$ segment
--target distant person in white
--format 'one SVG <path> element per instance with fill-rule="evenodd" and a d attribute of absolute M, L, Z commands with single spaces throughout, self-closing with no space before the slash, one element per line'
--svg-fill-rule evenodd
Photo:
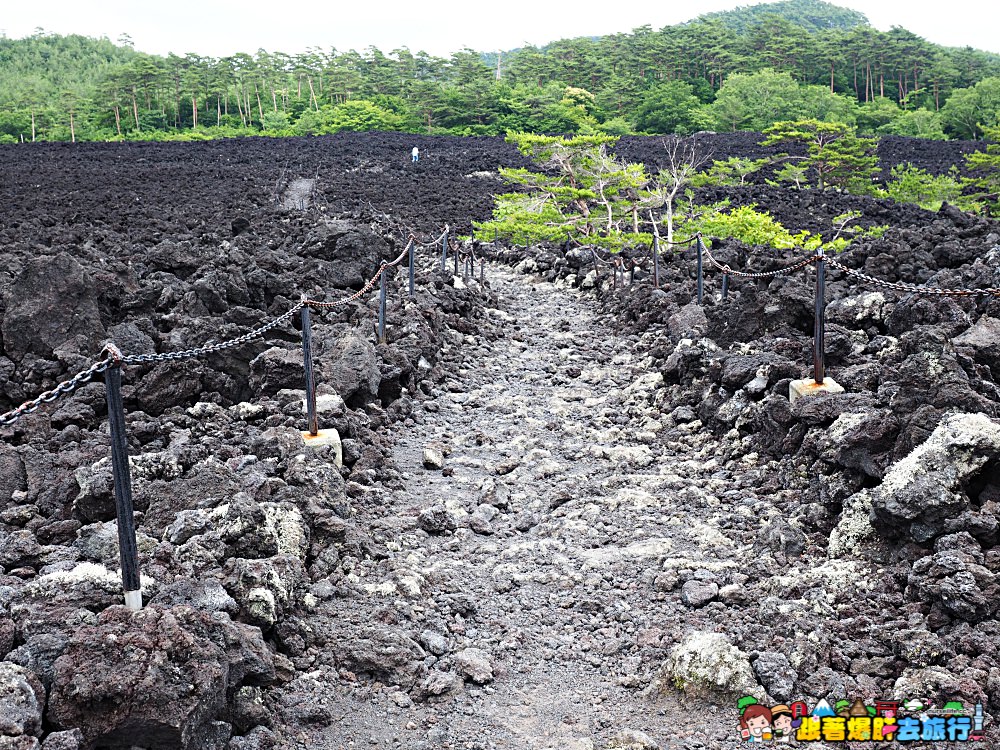
<path fill-rule="evenodd" d="M 419 150 L 417 146 L 414 146 L 412 150 L 412 162 L 416 163 L 417 161 L 418 163 L 419 155 Z"/>

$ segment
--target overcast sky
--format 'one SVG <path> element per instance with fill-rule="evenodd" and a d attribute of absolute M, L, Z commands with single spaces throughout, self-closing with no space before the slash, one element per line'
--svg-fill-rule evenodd
<path fill-rule="evenodd" d="M 3 0 L 0 29 L 9 38 L 22 38 L 41 28 L 51 33 L 107 37 L 113 41 L 128 33 L 138 50 L 163 55 L 192 53 L 220 57 L 238 52 L 279 51 L 294 54 L 313 48 L 343 51 L 374 46 L 386 53 L 403 46 L 444 58 L 465 47 L 480 51 L 505 50 L 531 44 L 539 46 L 558 39 L 627 32 L 646 23 L 657 29 L 689 20 L 703 13 L 756 4 L 750 0 L 635 0 L 614 3 L 556 2 L 541 0 L 507 0 L 475 3 L 450 0 L 370 0 L 366 3 L 347 0 L 303 0 L 270 4 L 266 10 L 255 0 L 169 0 L 163 3 L 125 0 L 115 3 L 60 0 Z M 1000 53 L 1000 37 L 995 0 L 841 0 L 833 4 L 863 12 L 875 28 L 885 30 L 896 24 L 934 43 L 950 46 L 968 46 Z"/>

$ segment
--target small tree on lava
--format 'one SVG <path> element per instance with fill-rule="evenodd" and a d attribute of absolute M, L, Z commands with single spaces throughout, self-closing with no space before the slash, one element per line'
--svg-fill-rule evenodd
<path fill-rule="evenodd" d="M 873 179 L 879 170 L 877 165 L 876 144 L 874 139 L 858 137 L 851 126 L 841 123 L 822 122 L 815 120 L 780 121 L 764 131 L 765 138 L 761 145 L 772 145 L 791 142 L 806 144 L 807 156 L 780 155 L 777 160 L 797 161 L 815 174 L 819 191 L 830 187 L 839 187 L 850 192 L 865 194 L 872 192 Z"/>
<path fill-rule="evenodd" d="M 530 244 L 546 242 L 561 243 L 569 239 L 580 244 L 601 247 L 616 253 L 626 247 L 651 244 L 652 235 L 641 230 L 641 216 L 664 206 L 669 240 L 672 236 L 673 202 L 699 163 L 687 161 L 688 152 L 675 144 L 672 150 L 668 144 L 668 167 L 658 181 L 649 179 L 643 165 L 621 162 L 608 153 L 608 147 L 617 142 L 617 137 L 604 135 L 579 135 L 570 138 L 509 132 L 506 140 L 516 144 L 522 153 L 532 158 L 541 170 L 501 168 L 500 173 L 506 182 L 519 190 L 495 196 L 493 219 L 474 223 L 476 238 L 488 241 L 500 237 L 519 243 Z"/>

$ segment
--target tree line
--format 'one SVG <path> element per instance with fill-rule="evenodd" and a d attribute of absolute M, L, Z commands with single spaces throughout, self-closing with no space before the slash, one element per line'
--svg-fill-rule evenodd
<path fill-rule="evenodd" d="M 0 141 L 192 139 L 246 135 L 308 135 L 350 130 L 384 130 L 461 135 L 497 135 L 511 131 L 543 133 L 685 134 L 701 130 L 763 130 L 779 120 L 813 119 L 847 124 L 868 135 L 894 134 L 933 138 L 979 138 L 1000 120 L 1000 55 L 967 48 L 946 48 L 928 42 L 898 26 L 884 33 L 870 27 L 863 15 L 817 0 L 789 0 L 703 16 L 689 23 L 654 30 L 648 26 L 598 38 L 575 38 L 498 54 L 463 49 L 444 59 L 403 47 L 385 53 L 374 47 L 343 52 L 317 49 L 294 55 L 263 50 L 218 58 L 190 54 L 158 56 L 135 50 L 131 41 L 55 35 L 40 31 L 19 41 L 0 37 Z"/>

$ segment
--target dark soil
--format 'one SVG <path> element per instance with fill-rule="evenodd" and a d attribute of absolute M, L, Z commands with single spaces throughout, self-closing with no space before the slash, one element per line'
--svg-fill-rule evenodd
<path fill-rule="evenodd" d="M 848 392 L 789 401 L 789 381 L 810 375 L 814 271 L 758 281 L 734 280 L 724 301 L 713 271 L 703 306 L 693 305 L 692 251 L 670 254 L 654 290 L 645 258 L 633 284 L 614 284 L 578 250 L 480 247 L 486 276 L 441 274 L 439 236 L 447 223 L 455 236 L 489 214 L 497 167 L 524 164 L 516 149 L 498 139 L 369 135 L 199 143 L 0 146 L 0 413 L 92 365 L 108 340 L 130 355 L 176 352 L 239 336 L 287 311 L 304 294 L 323 301 L 352 295 L 416 233 L 420 243 L 415 298 L 407 297 L 405 272 L 390 271 L 387 342 L 374 344 L 375 291 L 312 319 L 322 428 L 339 436 L 339 447 L 305 447 L 300 334 L 295 316 L 248 343 L 200 357 L 129 366 L 124 391 L 145 607 L 137 614 L 122 608 L 104 389 L 98 378 L 0 431 L 0 733 L 25 748 L 336 748 L 354 746 L 425 748 L 736 748 L 736 700 L 748 692 L 767 702 L 904 699 L 984 705 L 990 742 L 1000 704 L 1000 561 L 997 504 L 1000 498 L 1000 307 L 993 297 L 920 296 L 828 271 L 827 370 Z M 860 210 L 862 224 L 890 226 L 882 238 L 857 244 L 840 261 L 884 281 L 964 289 L 1000 287 L 1000 223 L 945 207 L 937 214 L 885 201 L 756 185 L 740 190 L 703 190 L 701 199 L 756 203 L 792 230 L 827 231 L 832 216 Z M 973 145 L 885 139 L 879 149 L 885 169 L 903 160 L 942 173 Z M 766 271 L 794 263 L 794 255 L 715 241 L 711 252 L 734 268 Z M 754 134 L 699 135 L 717 158 L 762 153 Z M 661 139 L 626 138 L 617 151 L 654 167 L 662 162 Z"/>

